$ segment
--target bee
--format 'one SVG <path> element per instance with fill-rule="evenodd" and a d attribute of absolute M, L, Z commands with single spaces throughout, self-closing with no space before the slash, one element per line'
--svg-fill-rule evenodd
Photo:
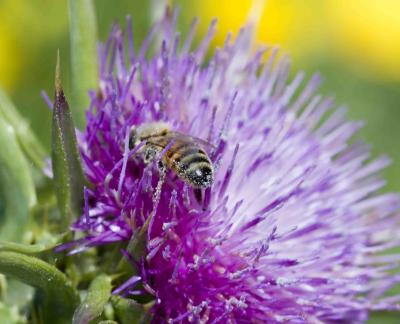
<path fill-rule="evenodd" d="M 161 166 L 171 169 L 176 175 L 192 187 L 196 189 L 207 188 L 213 183 L 214 177 L 214 170 L 212 162 L 204 149 L 207 146 L 212 146 L 206 141 L 178 132 L 170 130 L 170 125 L 162 122 L 157 122 L 153 123 L 147 123 L 131 129 L 129 144 L 130 150 L 141 143 L 145 143 L 139 152 L 144 154 L 144 162 L 148 163 L 155 159 L 157 155 L 167 148 L 160 160 Z"/>

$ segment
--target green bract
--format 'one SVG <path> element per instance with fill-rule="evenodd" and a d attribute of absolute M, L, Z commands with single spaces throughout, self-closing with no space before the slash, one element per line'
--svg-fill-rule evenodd
<path fill-rule="evenodd" d="M 60 74 L 59 59 L 56 70 L 56 87 L 52 126 L 52 163 L 55 189 L 60 213 L 66 228 L 70 224 L 71 220 L 81 214 L 83 199 L 83 192 L 84 178 L 77 146 L 74 123 L 73 123 L 68 103 L 66 99 L 61 85 Z"/>

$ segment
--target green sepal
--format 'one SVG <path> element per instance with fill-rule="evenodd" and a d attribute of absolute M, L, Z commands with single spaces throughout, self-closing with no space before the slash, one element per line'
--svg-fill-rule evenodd
<path fill-rule="evenodd" d="M 109 299 L 111 295 L 111 278 L 105 275 L 100 275 L 93 280 L 89 288 L 85 299 L 76 310 L 74 314 L 72 324 L 84 324 L 88 323 L 93 320 L 99 318 L 103 311 L 105 306 Z"/>
<path fill-rule="evenodd" d="M 30 210 L 36 203 L 36 196 L 33 179 L 27 162 L 23 153 L 18 144 L 14 128 L 2 118 L 0 116 L 0 145 L 1 149 L 0 160 L 0 236 L 2 240 L 13 241 L 21 241 L 25 231 L 29 222 L 29 214 Z"/>
<path fill-rule="evenodd" d="M 0 88 L 0 116 L 8 123 L 14 128 L 15 134 L 19 144 L 23 151 L 31 162 L 38 168 L 41 170 L 45 167 L 45 162 L 46 154 L 45 150 L 25 119 L 21 115 L 13 103 L 10 99 L 6 94 L 2 88 Z"/>
<path fill-rule="evenodd" d="M 153 211 L 146 220 L 142 227 L 139 228 L 134 231 L 128 244 L 126 248 L 127 253 L 132 256 L 134 260 L 138 261 L 146 255 L 147 249 L 147 232 L 149 225 L 151 221 L 154 216 L 154 211 Z M 137 273 L 136 269 L 132 269 L 132 263 L 128 261 L 125 257 L 122 257 L 119 263 L 117 268 L 118 272 L 126 272 L 131 273 L 129 272 Z"/>
<path fill-rule="evenodd" d="M 97 44 L 98 40 L 95 10 L 92 0 L 69 0 L 70 41 L 71 55 L 72 89 L 72 113 L 77 124 L 78 128 L 82 129 L 85 125 L 85 112 L 89 104 L 88 90 L 97 88 L 98 84 Z"/>
<path fill-rule="evenodd" d="M 65 229 L 74 218 L 80 215 L 83 204 L 83 197 L 84 177 L 78 149 L 74 125 L 67 100 L 66 99 L 61 84 L 60 75 L 59 56 L 56 69 L 55 86 L 56 87 L 52 123 L 52 165 L 57 202 Z"/>
<path fill-rule="evenodd" d="M 40 310 L 45 323 L 70 323 L 75 309 L 79 303 L 79 295 L 64 274 L 55 267 L 35 257 L 25 255 L 20 253 L 5 251 L 0 251 L 0 272 L 38 289 L 43 298 L 41 304 L 45 306 Z"/>
<path fill-rule="evenodd" d="M 112 305 L 113 305 L 118 322 L 122 324 L 146 324 L 151 322 L 152 315 L 150 310 L 153 306 L 155 302 L 151 302 L 147 304 L 140 304 L 131 299 L 128 299 L 117 296 L 112 296 L 111 301 Z"/>

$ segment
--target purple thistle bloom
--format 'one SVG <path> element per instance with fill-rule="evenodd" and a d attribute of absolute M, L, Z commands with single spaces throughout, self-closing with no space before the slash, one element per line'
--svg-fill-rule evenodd
<path fill-rule="evenodd" d="M 138 261 L 124 253 L 140 271 L 116 291 L 126 296 L 151 293 L 155 301 L 152 311 L 154 322 L 249 323 L 301 323 L 364 323 L 370 310 L 399 310 L 399 296 L 385 297 L 384 293 L 399 281 L 399 277 L 389 274 L 400 258 L 397 254 L 388 255 L 376 254 L 399 244 L 400 200 L 396 194 L 378 192 L 385 182 L 376 174 L 389 163 L 386 157 L 370 160 L 369 149 L 363 143 L 349 141 L 362 124 L 345 120 L 345 109 L 335 109 L 332 99 L 316 94 L 320 79 L 316 75 L 304 87 L 302 72 L 289 81 L 287 58 L 278 59 L 276 50 L 260 51 L 251 57 L 250 29 L 244 28 L 233 42 L 228 36 L 223 48 L 217 49 L 207 64 L 204 58 L 214 31 L 214 22 L 201 44 L 192 50 L 193 25 L 188 37 L 182 42 L 175 30 L 175 23 L 164 20 L 154 26 L 139 51 L 134 51 L 129 20 L 127 36 L 129 47 L 125 49 L 123 32 L 115 26 L 105 46 L 100 47 L 100 93 L 93 94 L 85 131 L 78 138 L 87 178 L 96 186 L 86 190 L 84 214 L 72 227 L 88 235 L 76 243 L 75 251 L 112 242 L 127 242 L 151 216 L 147 234 L 146 256 Z M 156 162 L 145 165 L 138 147 L 128 148 L 131 127 L 158 121 L 168 122 L 173 130 L 206 140 L 214 146 L 209 155 L 215 167 L 214 184 L 205 190 L 202 200 L 197 199 L 193 189 L 168 169 L 164 181 Z M 157 37 L 162 37 L 162 44 L 157 46 Z"/>

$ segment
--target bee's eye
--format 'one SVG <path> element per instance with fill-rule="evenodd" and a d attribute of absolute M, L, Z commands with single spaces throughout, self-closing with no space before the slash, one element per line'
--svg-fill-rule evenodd
<path fill-rule="evenodd" d="M 132 150 L 135 146 L 135 138 L 134 136 L 130 136 L 128 146 L 129 144 L 129 149 Z"/>
<path fill-rule="evenodd" d="M 137 132 L 135 128 L 132 128 L 129 136 L 129 141 L 128 146 L 129 144 L 129 149 L 131 150 L 135 147 L 137 138 Z"/>

